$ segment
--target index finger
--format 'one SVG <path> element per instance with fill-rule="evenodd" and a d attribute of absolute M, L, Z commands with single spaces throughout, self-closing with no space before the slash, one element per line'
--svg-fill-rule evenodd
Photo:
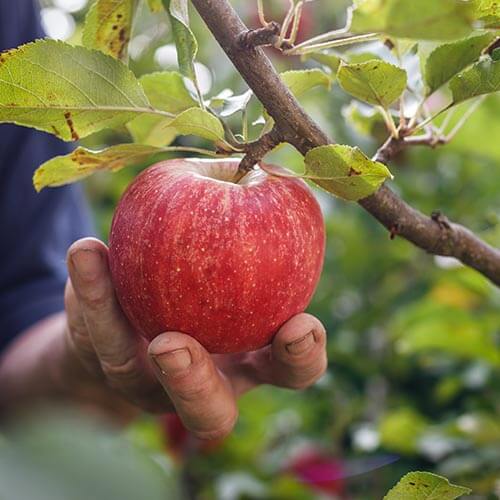
<path fill-rule="evenodd" d="M 124 394 L 133 402 L 144 408 L 154 411 L 171 409 L 171 403 L 154 376 L 147 358 L 145 343 L 134 333 L 117 300 L 109 271 L 107 246 L 95 239 L 87 238 L 74 243 L 68 252 L 68 267 L 72 283 L 80 304 L 90 337 L 100 362 L 103 371 L 110 385 Z"/>

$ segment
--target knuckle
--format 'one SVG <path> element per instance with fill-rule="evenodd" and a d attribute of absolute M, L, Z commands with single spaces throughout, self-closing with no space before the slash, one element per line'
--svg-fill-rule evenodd
<path fill-rule="evenodd" d="M 318 363 L 316 360 L 314 364 L 299 370 L 294 370 L 296 376 L 289 379 L 288 387 L 295 390 L 303 390 L 308 388 L 314 384 L 323 376 L 327 369 L 327 360 L 325 354 Z"/>
<path fill-rule="evenodd" d="M 79 325 L 78 327 L 70 324 L 68 326 L 70 340 L 75 350 L 81 352 L 85 354 L 91 354 L 95 353 L 94 346 L 88 333 L 86 329 L 82 329 Z"/>
<path fill-rule="evenodd" d="M 285 359 L 283 361 L 284 366 L 290 371 L 297 373 L 306 373 L 316 369 L 318 362 L 316 355 L 316 353 L 307 353 L 306 355 L 298 356 L 294 358 L 289 356 Z"/>
<path fill-rule="evenodd" d="M 134 354 L 117 363 L 113 361 L 101 360 L 101 367 L 108 380 L 108 383 L 113 387 L 121 387 L 126 384 L 135 382 L 141 378 L 142 374 L 142 368 L 137 358 Z"/>
<path fill-rule="evenodd" d="M 216 382 L 212 376 L 208 376 L 197 380 L 193 378 L 184 377 L 183 379 L 178 380 L 174 385 L 173 390 L 179 399 L 186 403 L 193 403 L 205 399 L 211 395 L 215 391 Z"/>
<path fill-rule="evenodd" d="M 233 409 L 229 415 L 225 418 L 216 426 L 212 430 L 207 430 L 193 431 L 193 433 L 198 439 L 210 441 L 223 439 L 230 435 L 234 428 L 236 424 L 238 417 L 238 413 L 237 409 Z"/>
<path fill-rule="evenodd" d="M 86 290 L 81 293 L 82 299 L 86 305 L 89 310 L 93 312 L 99 312 L 106 308 L 108 301 L 109 295 L 107 291 L 103 288 L 98 286 L 94 286 Z"/>

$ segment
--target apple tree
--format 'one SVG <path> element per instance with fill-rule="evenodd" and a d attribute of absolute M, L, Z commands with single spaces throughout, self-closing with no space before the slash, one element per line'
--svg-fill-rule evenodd
<path fill-rule="evenodd" d="M 458 284 L 437 283 L 425 300 L 413 306 L 388 285 L 380 287 L 383 299 L 391 305 L 391 329 L 411 331 L 411 336 L 400 339 L 408 351 L 419 352 L 423 345 L 447 349 L 457 356 L 472 355 L 498 367 L 500 355 L 493 339 L 471 337 L 476 318 L 437 307 L 436 303 L 471 304 L 486 298 L 486 280 L 500 286 L 500 254 L 495 223 L 480 213 L 465 213 L 463 222 L 474 226 L 475 232 L 449 218 L 433 204 L 440 196 L 430 196 L 435 179 L 452 175 L 438 165 L 439 151 L 459 145 L 458 154 L 475 152 L 499 162 L 498 129 L 500 77 L 500 5 L 494 0 L 354 0 L 345 13 L 343 26 L 325 26 L 319 0 L 233 2 L 237 9 L 227 0 L 191 0 L 192 11 L 187 0 L 95 0 L 86 16 L 80 44 L 43 39 L 0 54 L 0 121 L 39 129 L 67 141 L 87 141 L 68 155 L 51 159 L 35 171 L 34 186 L 38 190 L 81 180 L 97 172 L 143 166 L 173 155 L 202 155 L 210 157 L 240 157 L 242 174 L 257 167 L 264 158 L 293 158 L 288 165 L 294 173 L 332 195 L 378 221 L 401 253 L 413 251 L 402 239 L 432 255 L 454 258 L 486 278 L 478 282 L 476 273 L 469 274 Z M 131 56 L 132 42 L 156 25 L 168 24 L 168 35 L 176 45 L 177 69 L 146 73 Z M 403 262 L 393 251 L 380 252 L 368 271 L 359 264 L 370 250 L 370 231 L 376 231 L 370 223 L 359 228 L 340 226 L 345 235 L 354 233 L 362 250 L 355 256 L 359 261 L 344 271 L 345 281 L 360 282 L 375 278 L 373 266 L 387 271 Z M 207 47 L 212 48 L 214 38 L 232 63 L 229 88 L 211 94 L 202 86 L 198 61 L 207 62 Z M 391 413 L 385 421 L 386 429 L 398 429 L 399 440 L 387 430 L 385 441 L 399 453 L 407 453 L 416 430 L 428 425 L 418 412 L 402 410 Z M 388 494 L 387 498 L 412 498 L 403 489 L 426 489 L 411 477 Z M 433 478 L 425 478 L 448 491 L 438 498 L 454 498 L 466 492 Z M 490 179 L 482 188 L 498 192 L 498 173 L 493 170 L 482 174 Z M 495 316 L 490 310 L 481 317 L 486 329 L 495 329 Z M 427 186 L 421 174 L 423 164 L 436 166 Z M 460 340 L 442 338 L 443 325 L 456 333 Z M 322 283 L 315 306 L 319 310 L 328 283 Z M 328 121 L 317 109 L 333 106 Z M 401 194 L 409 194 L 419 207 L 408 205 Z M 425 196 L 412 196 L 423 182 Z M 405 261 L 407 274 L 419 273 Z M 112 137 L 111 141 L 96 139 L 98 133 Z M 445 206 L 450 193 L 440 192 Z M 383 358 L 397 367 L 401 360 Z M 412 437 L 403 434 L 406 427 L 412 427 Z M 418 330 L 422 315 L 429 320 Z M 453 382 L 439 391 L 451 391 Z M 460 204 L 460 192 L 452 203 Z M 245 26 L 240 15 L 252 24 Z M 475 216 L 485 223 L 474 224 Z M 242 88 L 238 75 L 246 82 Z"/>

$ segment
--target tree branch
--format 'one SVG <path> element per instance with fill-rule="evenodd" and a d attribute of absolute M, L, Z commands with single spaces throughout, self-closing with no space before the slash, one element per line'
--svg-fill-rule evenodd
<path fill-rule="evenodd" d="M 386 164 L 406 148 L 410 146 L 414 146 L 425 145 L 433 148 L 447 143 L 448 139 L 443 136 L 437 136 L 429 134 L 421 135 L 410 137 L 404 137 L 404 134 L 397 138 L 392 136 L 391 136 L 378 150 L 373 159 L 376 161 Z"/>
<path fill-rule="evenodd" d="M 227 55 L 273 119 L 282 138 L 294 146 L 303 154 L 315 147 L 332 143 L 330 139 L 305 112 L 283 82 L 261 48 L 245 48 L 240 42 L 242 33 L 249 31 L 227 0 L 192 0 L 195 7 Z M 385 185 L 379 191 L 358 203 L 387 228 L 392 234 L 396 233 L 421 248 L 433 254 L 454 257 L 480 272 L 496 284 L 500 286 L 500 251 L 488 245 L 463 226 L 449 223 L 449 228 L 417 211 L 402 200 Z"/>

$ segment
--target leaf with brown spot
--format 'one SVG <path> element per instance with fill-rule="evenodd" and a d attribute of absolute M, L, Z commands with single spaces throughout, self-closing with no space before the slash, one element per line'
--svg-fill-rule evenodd
<path fill-rule="evenodd" d="M 9 52 L 7 56 L 1 55 L 6 60 L 0 67 L 0 122 L 8 122 L 31 127 L 51 133 L 66 141 L 73 141 L 103 129 L 121 126 L 138 116 L 151 115 L 163 118 L 174 118 L 174 114 L 152 108 L 138 80 L 124 64 L 100 52 L 51 40 L 41 40 L 17 48 Z"/>
<path fill-rule="evenodd" d="M 83 34 L 83 43 L 86 47 L 99 50 L 106 54 L 123 61 L 128 60 L 128 46 L 131 36 L 134 18 L 138 2 L 137 0 L 96 0 L 89 10 L 85 22 Z"/>
<path fill-rule="evenodd" d="M 312 181 L 330 193 L 347 200 L 354 201 L 364 198 L 374 193 L 388 178 L 392 178 L 390 171 L 381 163 L 371 160 L 357 148 L 343 145 L 328 145 L 312 149 L 305 157 L 306 170 L 303 177 Z"/>
<path fill-rule="evenodd" d="M 453 500 L 467 494 L 471 493 L 471 489 L 452 484 L 444 477 L 434 474 L 426 472 L 410 472 L 403 477 L 388 493 L 383 500 Z"/>
<path fill-rule="evenodd" d="M 35 188 L 38 192 L 47 187 L 55 187 L 75 182 L 85 178 L 99 170 L 117 171 L 125 167 L 140 164 L 157 154 L 166 151 L 163 149 L 149 146 L 133 144 L 121 144 L 99 151 L 93 151 L 80 147 L 68 155 L 55 157 L 39 167 L 34 174 L 33 181 Z"/>

